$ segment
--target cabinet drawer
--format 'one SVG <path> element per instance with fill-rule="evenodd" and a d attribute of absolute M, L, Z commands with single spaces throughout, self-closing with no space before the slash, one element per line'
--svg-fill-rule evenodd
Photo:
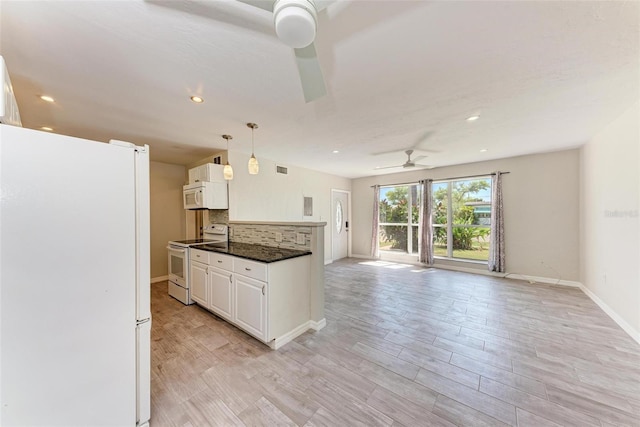
<path fill-rule="evenodd" d="M 209 263 L 211 266 L 220 268 L 229 271 L 233 271 L 233 258 L 230 256 L 213 252 L 209 253 Z"/>
<path fill-rule="evenodd" d="M 267 264 L 247 260 L 239 258 L 236 258 L 234 262 L 234 272 L 236 273 L 265 282 L 267 281 Z"/>
<path fill-rule="evenodd" d="M 209 257 L 210 253 L 206 251 L 190 248 L 190 258 L 191 260 L 206 264 L 209 264 Z"/>

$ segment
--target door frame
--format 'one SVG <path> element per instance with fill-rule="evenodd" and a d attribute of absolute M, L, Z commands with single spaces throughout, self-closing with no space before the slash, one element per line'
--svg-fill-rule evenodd
<path fill-rule="evenodd" d="M 347 200 L 347 206 L 348 212 L 347 219 L 349 226 L 347 233 L 347 257 L 352 257 L 352 238 L 351 238 L 353 226 L 352 219 L 351 196 L 351 190 L 332 189 L 331 188 L 330 207 L 330 222 L 331 226 L 330 230 L 331 254 L 331 263 L 335 260 L 334 252 L 333 239 L 334 214 L 333 207 L 334 193 L 341 193 L 346 194 Z"/>

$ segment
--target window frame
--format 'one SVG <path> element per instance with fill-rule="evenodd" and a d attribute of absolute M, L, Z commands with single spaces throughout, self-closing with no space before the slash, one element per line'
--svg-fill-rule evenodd
<path fill-rule="evenodd" d="M 432 181 L 432 204 L 434 205 L 435 192 L 433 187 L 438 184 L 447 183 L 447 220 L 446 224 L 436 224 L 434 220 L 432 224 L 432 233 L 435 245 L 436 228 L 446 228 L 447 240 L 447 255 L 445 256 L 434 254 L 434 258 L 438 259 L 461 262 L 488 264 L 488 260 L 480 260 L 468 258 L 453 257 L 453 228 L 487 228 L 491 229 L 492 223 L 488 225 L 474 224 L 453 224 L 454 211 L 452 203 L 453 183 L 464 181 L 472 181 L 489 180 L 490 184 L 490 190 L 489 194 L 490 198 L 489 203 L 492 203 L 491 197 L 492 195 L 491 191 L 493 184 L 493 175 L 489 174 L 486 175 L 481 175 L 468 178 L 460 178 L 437 180 Z"/>
<path fill-rule="evenodd" d="M 380 212 L 378 215 L 378 237 L 382 226 L 398 226 L 405 227 L 407 235 L 407 246 L 402 253 L 411 256 L 417 256 L 420 248 L 421 233 L 420 232 L 420 218 L 422 214 L 422 202 L 417 206 L 418 212 L 418 220 L 414 223 L 412 218 L 413 208 L 413 200 L 411 187 L 415 186 L 417 191 L 418 199 L 419 200 L 421 193 L 421 185 L 418 181 L 414 183 L 381 185 L 379 190 L 388 189 L 393 189 L 403 187 L 407 187 L 407 221 L 404 223 L 390 223 L 380 221 Z M 413 227 L 418 227 L 418 247 L 414 249 L 417 251 L 414 253 L 413 243 Z M 380 252 L 391 253 L 395 253 L 392 251 L 380 249 Z M 382 202 L 379 198 L 378 203 Z"/>

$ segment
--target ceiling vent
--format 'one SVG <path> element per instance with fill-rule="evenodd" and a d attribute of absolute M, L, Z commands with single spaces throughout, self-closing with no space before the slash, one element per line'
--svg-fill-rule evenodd
<path fill-rule="evenodd" d="M 288 173 L 288 168 L 283 166 L 276 165 L 276 173 L 279 174 L 287 175 Z"/>

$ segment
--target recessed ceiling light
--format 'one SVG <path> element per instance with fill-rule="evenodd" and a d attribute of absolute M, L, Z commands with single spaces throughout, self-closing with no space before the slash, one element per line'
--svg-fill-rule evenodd
<path fill-rule="evenodd" d="M 486 149 L 480 149 L 480 152 L 483 153 L 488 151 L 488 149 L 484 148 Z"/>
<path fill-rule="evenodd" d="M 41 99 L 44 101 L 52 103 L 55 101 L 53 97 L 46 95 L 41 95 L 40 98 Z"/>
<path fill-rule="evenodd" d="M 466 119 L 468 121 L 475 121 L 479 119 L 481 117 L 477 115 L 473 115 L 475 116 L 471 116 Z"/>
<path fill-rule="evenodd" d="M 54 130 L 50 127 L 49 127 L 43 126 L 45 127 L 41 127 L 40 129 L 46 131 L 52 131 Z"/>
<path fill-rule="evenodd" d="M 204 99 L 202 97 L 198 96 L 191 96 L 190 100 L 191 99 L 194 103 L 203 103 L 204 101 Z"/>
<path fill-rule="evenodd" d="M 339 150 L 333 150 L 332 153 L 334 154 L 338 154 L 339 152 Z"/>

